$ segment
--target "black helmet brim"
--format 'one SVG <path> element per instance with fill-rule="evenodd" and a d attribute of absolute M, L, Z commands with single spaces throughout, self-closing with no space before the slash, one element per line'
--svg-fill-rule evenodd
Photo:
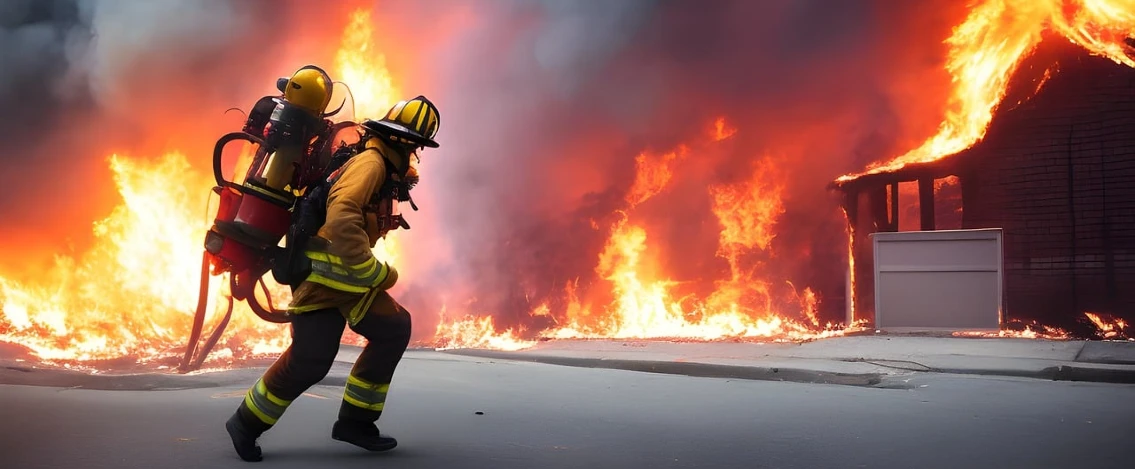
<path fill-rule="evenodd" d="M 396 137 L 403 138 L 415 144 L 430 148 L 438 148 L 439 144 L 432 139 L 423 136 L 415 132 L 404 126 L 392 122 L 372 120 L 366 120 L 360 125 L 368 130 L 378 133 L 392 135 Z"/>

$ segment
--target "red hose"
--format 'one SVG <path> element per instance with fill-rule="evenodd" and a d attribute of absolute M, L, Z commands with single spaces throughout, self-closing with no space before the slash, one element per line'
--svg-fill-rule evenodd
<path fill-rule="evenodd" d="M 198 303 L 195 314 L 192 329 L 184 356 L 179 366 L 179 372 L 184 373 L 190 371 L 190 363 L 197 346 L 202 331 L 205 313 L 207 308 L 209 288 L 209 269 L 210 265 L 208 252 L 203 252 L 201 274 Z"/>
<path fill-rule="evenodd" d="M 257 282 L 261 284 L 266 291 L 267 287 L 263 283 L 263 275 L 265 272 L 255 281 L 249 281 L 246 275 L 233 275 L 231 281 L 231 288 L 234 298 L 244 299 L 255 314 L 262 319 L 269 322 L 279 324 L 291 322 L 292 318 L 285 310 L 274 309 L 270 304 L 267 308 L 259 302 L 254 290 Z"/>
<path fill-rule="evenodd" d="M 234 301 L 232 297 L 228 295 L 227 299 L 228 303 L 227 309 L 225 314 L 197 355 L 190 368 L 191 370 L 195 370 L 199 369 L 213 348 L 219 340 L 226 328 L 231 318 L 234 306 Z"/>

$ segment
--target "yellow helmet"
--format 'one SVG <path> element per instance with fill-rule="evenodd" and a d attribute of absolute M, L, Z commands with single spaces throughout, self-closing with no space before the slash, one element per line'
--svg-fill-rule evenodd
<path fill-rule="evenodd" d="M 423 96 L 418 96 L 410 100 L 401 101 L 393 106 L 384 118 L 377 120 L 367 120 L 361 124 L 366 129 L 387 137 L 391 141 L 406 145 L 436 148 L 440 145 L 434 140 L 438 130 L 440 121 L 439 112 L 435 105 Z"/>
<path fill-rule="evenodd" d="M 330 102 L 332 96 L 333 86 L 332 80 L 325 71 L 314 65 L 306 65 L 298 70 L 289 78 L 281 78 L 277 80 L 277 88 L 284 93 L 284 99 L 290 103 L 306 110 L 316 115 L 322 116 Z"/>

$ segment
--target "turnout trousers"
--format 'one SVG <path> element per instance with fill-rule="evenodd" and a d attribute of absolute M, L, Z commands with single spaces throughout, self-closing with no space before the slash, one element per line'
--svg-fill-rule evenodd
<path fill-rule="evenodd" d="M 296 315 L 292 322 L 292 343 L 276 361 L 248 391 L 237 412 L 246 427 L 258 434 L 274 426 L 293 401 L 326 376 L 334 362 L 347 321 L 337 308 L 311 311 Z M 375 304 L 364 318 L 350 328 L 366 339 L 367 343 L 355 363 L 346 383 L 338 416 L 339 420 L 372 426 L 381 416 L 394 372 L 408 345 L 411 333 L 411 315 L 383 290 L 375 300 Z"/>

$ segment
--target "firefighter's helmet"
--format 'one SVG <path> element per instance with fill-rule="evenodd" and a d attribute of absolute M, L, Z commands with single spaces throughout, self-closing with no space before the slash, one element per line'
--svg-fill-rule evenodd
<path fill-rule="evenodd" d="M 283 94 L 286 101 L 319 116 L 323 116 L 331 100 L 333 89 L 333 82 L 327 73 L 319 67 L 314 65 L 306 65 L 298 70 L 289 78 L 281 78 L 277 80 L 277 87 Z"/>
<path fill-rule="evenodd" d="M 384 118 L 377 120 L 366 120 L 361 125 L 367 130 L 382 136 L 391 143 L 413 147 L 423 147 L 436 148 L 440 145 L 434 140 L 438 130 L 440 121 L 438 108 L 424 96 L 419 96 L 412 99 L 399 102 L 392 107 Z"/>

